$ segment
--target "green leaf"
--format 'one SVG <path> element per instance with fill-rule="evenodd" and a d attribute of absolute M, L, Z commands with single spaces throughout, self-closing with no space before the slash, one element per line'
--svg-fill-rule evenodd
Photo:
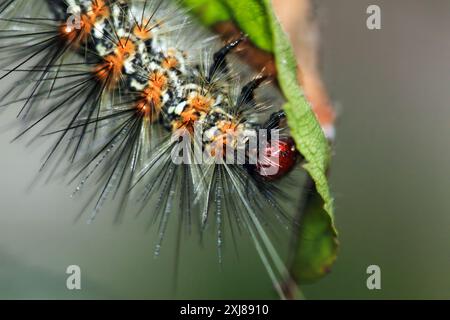
<path fill-rule="evenodd" d="M 231 14 L 233 19 L 244 33 L 249 35 L 253 43 L 261 49 L 269 52 L 273 52 L 272 29 L 267 19 L 265 6 L 263 2 L 258 0 L 222 0 L 228 7 L 228 9 Z"/>
<path fill-rule="evenodd" d="M 272 53 L 273 47 L 270 25 L 267 22 L 264 4 L 258 0 L 182 0 L 182 3 L 194 13 L 199 18 L 201 22 L 207 26 L 212 26 L 217 23 L 232 20 L 237 23 L 242 31 L 249 36 L 253 43 L 261 49 Z"/>
<path fill-rule="evenodd" d="M 335 261 L 338 244 L 334 227 L 330 222 L 323 208 L 323 201 L 314 188 L 308 188 L 303 215 L 300 222 L 299 236 L 297 240 L 292 268 L 293 277 L 300 283 L 310 283 L 322 277 L 328 273 Z"/>
<path fill-rule="evenodd" d="M 211 26 L 219 22 L 228 21 L 232 19 L 227 7 L 221 0 L 182 0 L 182 3 L 188 8 L 199 18 L 201 22 L 207 26 Z"/>
<path fill-rule="evenodd" d="M 221 5 L 224 11 L 259 48 L 274 53 L 277 68 L 280 87 L 287 101 L 283 108 L 287 114 L 288 124 L 298 149 L 305 159 L 304 167 L 314 182 L 317 197 L 308 202 L 301 226 L 297 254 L 292 272 L 297 281 L 310 281 L 321 277 L 336 258 L 337 250 L 337 233 L 334 223 L 333 201 L 328 184 L 326 173 L 330 162 L 330 147 L 316 118 L 297 81 L 297 66 L 295 56 L 287 36 L 283 31 L 272 9 L 270 0 L 202 0 L 208 3 L 211 11 L 213 5 Z M 213 25 L 212 13 L 205 9 L 202 14 L 208 16 L 208 26 Z M 215 22 L 224 21 L 223 19 L 219 19 Z M 206 17 L 201 17 L 202 22 Z"/>
<path fill-rule="evenodd" d="M 293 275 L 299 282 L 314 280 L 322 276 L 336 258 L 337 250 L 337 233 L 334 223 L 333 201 L 329 188 L 326 174 L 330 160 L 330 147 L 318 122 L 297 81 L 297 66 L 295 56 L 287 36 L 283 31 L 271 7 L 269 0 L 262 0 L 266 6 L 268 19 L 273 32 L 274 53 L 278 72 L 278 79 L 281 88 L 288 102 L 284 106 L 292 136 L 295 140 L 298 148 L 306 160 L 304 167 L 314 181 L 317 192 L 321 198 L 317 197 L 308 202 L 302 221 L 295 265 L 292 270 Z"/>

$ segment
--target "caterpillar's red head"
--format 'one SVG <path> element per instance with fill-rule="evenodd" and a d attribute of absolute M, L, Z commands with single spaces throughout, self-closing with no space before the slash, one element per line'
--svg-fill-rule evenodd
<path fill-rule="evenodd" d="M 280 179 L 290 172 L 294 167 L 297 162 L 299 155 L 296 149 L 294 140 L 291 138 L 280 138 L 277 143 L 269 142 L 264 148 L 260 154 L 263 156 L 258 159 L 254 169 L 257 174 L 263 178 L 271 181 Z M 275 157 L 277 161 L 272 161 Z"/>

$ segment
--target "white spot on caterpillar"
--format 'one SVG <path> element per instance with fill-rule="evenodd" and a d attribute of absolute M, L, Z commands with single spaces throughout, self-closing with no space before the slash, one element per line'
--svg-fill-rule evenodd
<path fill-rule="evenodd" d="M 138 91 L 143 91 L 145 89 L 146 85 L 141 83 L 137 81 L 135 80 L 137 79 L 132 79 L 131 82 L 131 87 Z"/>
<path fill-rule="evenodd" d="M 219 94 L 216 99 L 216 101 L 213 106 L 217 106 L 221 104 L 223 100 L 223 96 L 220 94 Z"/>
<path fill-rule="evenodd" d="M 96 47 L 96 51 L 98 52 L 100 56 L 105 56 L 109 53 L 106 47 L 104 46 L 100 43 L 98 43 Z"/>
<path fill-rule="evenodd" d="M 163 104 L 167 103 L 169 101 L 170 97 L 167 93 L 163 95 Z"/>
<path fill-rule="evenodd" d="M 127 74 L 132 74 L 136 72 L 136 69 L 134 67 L 133 59 L 127 59 L 124 64 L 124 67 Z"/>
<path fill-rule="evenodd" d="M 175 113 L 178 115 L 180 115 L 183 111 L 187 104 L 187 103 L 188 102 L 184 101 L 179 104 L 177 106 L 175 110 Z"/>
<path fill-rule="evenodd" d="M 102 39 L 104 36 L 104 32 L 105 24 L 101 22 L 97 22 L 94 26 L 94 30 L 93 35 L 95 38 Z"/>
<path fill-rule="evenodd" d="M 204 136 L 206 139 L 206 141 L 212 141 L 216 135 L 217 136 L 219 134 L 219 130 L 217 126 L 215 126 L 205 131 Z"/>

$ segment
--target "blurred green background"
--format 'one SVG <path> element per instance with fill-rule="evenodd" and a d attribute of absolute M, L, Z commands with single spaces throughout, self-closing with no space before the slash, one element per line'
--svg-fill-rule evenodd
<path fill-rule="evenodd" d="M 317 284 L 303 286 L 305 297 L 313 299 L 450 298 L 450 141 L 450 42 L 446 40 L 450 24 L 450 1 L 403 0 L 389 1 L 341 0 L 314 0 L 322 35 L 322 67 L 324 78 L 333 99 L 339 107 L 338 133 L 331 173 L 331 184 L 336 200 L 336 214 L 341 244 L 339 258 L 331 273 Z M 203 248 L 195 241 L 183 240 L 177 294 L 173 295 L 173 257 L 174 229 L 168 233 L 161 258 L 153 259 L 154 233 L 145 231 L 145 220 L 126 217 L 122 225 L 113 225 L 113 217 L 106 211 L 91 225 L 73 221 L 81 208 L 79 203 L 68 198 L 73 188 L 53 183 L 27 191 L 31 178 L 36 174 L 43 148 L 27 148 L 22 144 L 8 144 L 15 132 L 1 133 L 0 183 L 0 298 L 141 298 L 275 298 L 270 281 L 247 237 L 238 237 L 239 257 L 234 254 L 232 246 L 228 245 L 223 267 L 218 266 L 213 235 L 205 240 Z M 366 28 L 366 8 L 371 4 L 379 4 L 382 10 L 382 30 L 372 32 Z M 82 268 L 82 291 L 66 290 L 66 267 L 73 263 Z M 380 265 L 382 274 L 382 291 L 369 291 L 366 287 L 366 267 L 373 264 Z M 14 110 L 8 110 L 2 114 L 1 128 L 5 130 L 14 117 Z"/>
<path fill-rule="evenodd" d="M 450 145 L 450 43 L 444 39 L 450 28 L 450 1 L 401 0 L 391 1 L 316 1 L 322 33 L 324 77 L 332 96 L 341 106 L 337 142 L 332 168 L 331 183 L 336 199 L 337 223 L 341 238 L 341 252 L 332 273 L 316 285 L 305 287 L 305 294 L 311 298 L 450 298 Z M 382 11 L 382 30 L 370 31 L 365 28 L 366 10 L 369 4 L 379 4 Z M 366 267 L 371 264 L 380 265 L 382 273 L 382 291 L 369 291 L 366 287 Z"/>

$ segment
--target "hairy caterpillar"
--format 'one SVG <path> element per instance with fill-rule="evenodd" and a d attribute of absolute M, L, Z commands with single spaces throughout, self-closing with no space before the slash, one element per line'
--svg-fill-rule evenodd
<path fill-rule="evenodd" d="M 92 198 L 89 221 L 93 221 L 107 200 L 118 198 L 121 204 L 117 209 L 118 218 L 124 211 L 132 194 L 139 204 L 139 213 L 147 212 L 158 226 L 159 239 L 154 254 L 159 255 L 168 223 L 175 214 L 180 228 L 198 226 L 202 231 L 209 223 L 215 226 L 219 259 L 221 260 L 224 228 L 245 228 L 254 242 L 263 262 L 280 294 L 279 279 L 287 276 L 287 271 L 269 236 L 270 231 L 275 225 L 288 226 L 294 222 L 281 203 L 284 194 L 273 181 L 287 174 L 296 163 L 297 157 L 293 144 L 282 127 L 283 113 L 277 112 L 270 101 L 256 101 L 255 92 L 266 80 L 261 74 L 242 84 L 239 73 L 227 63 L 226 58 L 241 43 L 241 37 L 213 52 L 205 47 L 214 45 L 212 41 L 192 40 L 197 35 L 183 12 L 164 1 L 86 0 L 48 0 L 32 1 L 37 8 L 29 8 L 26 0 L 2 0 L 0 4 L 2 70 L 1 79 L 6 82 L 14 75 L 19 78 L 3 98 L 1 106 L 20 105 L 19 115 L 27 125 L 17 138 L 30 134 L 53 137 L 55 144 L 48 152 L 42 168 L 64 166 L 62 171 L 72 174 L 71 181 L 78 181 L 74 196 L 89 182 L 96 183 L 99 191 Z"/>

